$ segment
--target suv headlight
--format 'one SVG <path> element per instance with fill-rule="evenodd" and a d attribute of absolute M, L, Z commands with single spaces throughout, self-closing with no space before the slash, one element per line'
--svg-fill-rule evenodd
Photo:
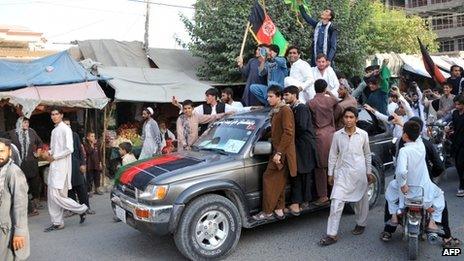
<path fill-rule="evenodd" d="M 167 185 L 157 185 L 149 184 L 144 191 L 138 191 L 138 198 L 146 200 L 161 200 L 165 198 L 167 194 L 169 186 Z"/>

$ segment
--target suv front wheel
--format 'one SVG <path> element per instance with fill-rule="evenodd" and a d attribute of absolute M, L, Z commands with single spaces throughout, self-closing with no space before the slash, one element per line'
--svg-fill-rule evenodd
<path fill-rule="evenodd" d="M 178 228 L 174 235 L 175 242 L 177 247 L 183 255 L 191 260 L 206 260 L 220 258 L 224 257 L 231 253 L 236 246 L 240 237 L 242 224 L 240 214 L 236 206 L 228 199 L 222 196 L 214 194 L 209 194 L 198 197 L 188 204 L 179 222 Z"/>

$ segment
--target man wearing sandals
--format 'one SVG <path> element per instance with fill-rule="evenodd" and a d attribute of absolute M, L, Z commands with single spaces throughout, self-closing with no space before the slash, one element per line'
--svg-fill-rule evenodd
<path fill-rule="evenodd" d="M 283 97 L 285 101 L 291 108 L 294 114 L 295 126 L 295 140 L 297 163 L 297 177 L 290 177 L 291 193 L 291 204 L 286 211 L 297 217 L 300 213 L 300 208 L 303 209 L 309 206 L 309 203 L 312 197 L 311 192 L 313 181 L 313 171 L 316 166 L 316 148 L 315 131 L 312 122 L 311 114 L 307 105 L 300 102 L 299 99 L 299 88 L 292 85 L 287 87 L 283 91 Z"/>
<path fill-rule="evenodd" d="M 457 247 L 462 243 L 459 239 L 452 237 L 451 230 L 449 226 L 448 209 L 441 190 L 439 187 L 432 183 L 431 178 L 440 175 L 441 171 L 439 169 L 439 173 L 430 173 L 433 169 L 427 165 L 427 161 L 431 159 L 435 153 L 426 147 L 434 148 L 431 145 L 425 146 L 425 141 L 423 142 L 419 137 L 413 144 L 424 148 L 424 155 L 418 153 L 417 157 L 423 157 L 425 161 L 425 166 L 428 174 L 428 179 L 433 186 L 436 196 L 432 201 L 433 210 L 434 210 L 431 221 L 428 227 L 429 230 L 436 231 L 438 228 L 434 220 L 438 220 L 437 214 L 438 216 L 439 211 L 442 207 L 441 217 L 439 222 L 442 226 L 444 234 L 443 235 L 443 247 Z M 380 239 L 386 242 L 390 240 L 398 225 L 398 217 L 396 214 L 400 206 L 398 205 L 400 195 L 396 179 L 391 181 L 387 188 L 385 196 L 387 203 L 385 206 L 385 215 L 386 223 L 383 231 L 380 235 Z M 413 117 L 408 121 L 416 123 L 419 127 L 419 133 L 421 133 L 422 121 L 417 117 Z M 423 173 L 424 173 L 423 165 L 413 165 L 413 168 L 418 169 Z M 427 195 L 427 191 L 424 191 L 424 195 Z M 402 140 L 407 143 L 405 139 Z M 409 125 L 412 123 L 406 123 Z M 399 165 L 402 162 L 398 162 Z"/>
<path fill-rule="evenodd" d="M 263 211 L 252 217 L 255 220 L 264 220 L 273 219 L 274 214 L 277 219 L 285 219 L 284 210 L 285 204 L 285 189 L 287 180 L 287 176 L 290 172 L 291 177 L 295 177 L 297 173 L 295 145 L 295 141 L 294 118 L 292 110 L 281 100 L 281 94 L 280 87 L 273 85 L 267 91 L 267 100 L 271 108 L 270 114 L 271 122 L 271 138 L 274 151 L 268 163 L 267 168 L 263 175 L 263 197 L 262 199 Z"/>
<path fill-rule="evenodd" d="M 328 170 L 328 183 L 333 186 L 331 197 L 331 205 L 327 228 L 327 235 L 319 241 L 319 246 L 327 246 L 337 242 L 338 238 L 338 229 L 345 202 L 356 202 L 354 209 L 356 216 L 356 226 L 352 232 L 355 236 L 363 233 L 366 225 L 369 210 L 368 185 L 373 179 L 371 172 L 371 154 L 368 135 L 364 130 L 356 127 L 358 112 L 356 108 L 352 107 L 348 107 L 342 112 L 345 127 L 334 133 L 329 155 Z"/>

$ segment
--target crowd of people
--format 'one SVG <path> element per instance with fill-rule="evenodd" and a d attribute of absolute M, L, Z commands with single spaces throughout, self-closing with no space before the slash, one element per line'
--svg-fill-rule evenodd
<path fill-rule="evenodd" d="M 432 212 L 432 218 L 426 229 L 437 232 L 439 223 L 445 232 L 443 238 L 444 246 L 453 247 L 460 245 L 460 240 L 452 236 L 449 227 L 448 212 L 443 191 L 431 180 L 443 173 L 444 168 L 433 145 L 428 140 L 427 123 L 439 119 L 451 122 L 452 127 L 445 130 L 452 135 L 453 153 L 459 178 L 458 197 L 464 197 L 464 86 L 463 69 L 455 64 L 450 68 L 451 76 L 444 85 L 425 90 L 415 82 L 408 82 L 406 90 L 391 85 L 387 61 L 380 66 L 368 66 L 363 77 L 349 81 L 343 74 L 334 70 L 337 32 L 332 23 L 335 16 L 333 10 L 327 9 L 321 15 L 320 22 L 311 18 L 300 8 L 303 18 L 315 29 L 310 63 L 302 59 L 300 49 L 296 46 L 288 47 L 284 58 L 279 56 L 279 46 L 259 44 L 253 57 L 246 64 L 241 58 L 237 60 L 239 70 L 247 81 L 241 101 L 234 101 L 234 92 L 230 87 L 220 91 L 215 88 L 208 89 L 205 94 L 205 103 L 195 107 L 191 100 L 178 101 L 174 96 L 171 103 L 180 109 L 175 134 L 168 129 L 166 121 L 155 121 L 153 108 L 143 108 L 142 147 L 139 160 L 177 151 L 191 150 L 198 137 L 208 129 L 208 124 L 231 114 L 244 113 L 266 107 L 270 108 L 272 154 L 263 177 L 262 211 L 253 216 L 254 220 L 284 219 L 288 213 L 297 216 L 311 204 L 330 207 L 326 236 L 318 242 L 322 247 L 338 242 L 338 228 L 345 202 L 355 202 L 356 224 L 352 232 L 355 236 L 362 234 L 366 226 L 369 212 L 368 186 L 373 180 L 368 132 L 356 126 L 360 106 L 388 125 L 396 142 L 395 155 L 395 178 L 386 188 L 385 228 L 381 235 L 382 240 L 389 241 L 399 222 L 398 216 L 404 207 L 404 195 L 411 192 L 409 187 L 419 185 L 425 188 L 425 200 Z M 0 260 L 7 260 L 27 256 L 29 251 L 27 217 L 38 215 L 41 208 L 38 159 L 50 162 L 47 184 L 48 208 L 52 224 L 44 232 L 64 229 L 64 217 L 78 214 L 83 224 L 87 214 L 95 214 L 89 203 L 89 196 L 102 193 L 100 182 L 104 159 L 94 132 L 87 132 L 84 143 L 71 128 L 61 109 L 52 107 L 50 115 L 55 127 L 51 134 L 50 150 L 43 150 L 43 141 L 29 125 L 29 119 L 22 117 L 17 121 L 17 128 L 0 137 L 0 222 L 5 233 L 0 236 Z M 123 166 L 136 161 L 131 142 L 118 144 Z M 290 204 L 286 206 L 285 191 L 288 182 L 291 188 Z"/>

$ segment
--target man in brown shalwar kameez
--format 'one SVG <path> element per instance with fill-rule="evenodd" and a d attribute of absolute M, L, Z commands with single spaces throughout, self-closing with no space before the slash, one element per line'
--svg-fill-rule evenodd
<path fill-rule="evenodd" d="M 271 123 L 271 137 L 273 148 L 273 152 L 268 163 L 267 168 L 263 175 L 263 211 L 252 217 L 256 220 L 261 220 L 272 219 L 274 214 L 279 219 L 284 219 L 285 217 L 283 210 L 285 207 L 285 190 L 288 173 L 293 177 L 297 176 L 296 155 L 294 137 L 294 118 L 292 110 L 281 100 L 281 96 L 280 87 L 276 86 L 270 86 L 267 92 L 268 97 L 267 100 L 272 109 L 270 113 Z"/>
<path fill-rule="evenodd" d="M 309 102 L 309 106 L 312 113 L 315 129 L 316 127 L 316 141 L 318 157 L 318 162 L 315 172 L 315 180 L 318 199 L 313 203 L 318 206 L 326 205 L 329 204 L 328 191 L 327 175 L 328 161 L 328 157 L 332 141 L 333 135 L 335 131 L 335 120 L 337 117 L 336 113 L 340 111 L 337 98 L 333 96 L 330 92 L 327 92 L 327 81 L 320 79 L 315 82 L 315 88 L 316 94 L 314 98 Z"/>

